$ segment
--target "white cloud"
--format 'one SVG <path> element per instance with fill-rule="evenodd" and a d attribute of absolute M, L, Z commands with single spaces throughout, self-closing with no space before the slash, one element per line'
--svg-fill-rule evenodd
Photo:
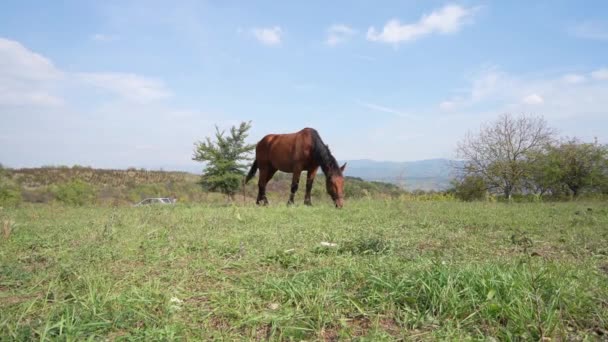
<path fill-rule="evenodd" d="M 15 91 L 0 89 L 0 105 L 17 106 L 28 105 L 40 107 L 52 107 L 59 106 L 64 104 L 64 100 L 57 96 L 52 95 L 43 91 L 32 90 L 26 91 Z"/>
<path fill-rule="evenodd" d="M 117 36 L 113 35 L 103 34 L 101 33 L 97 33 L 93 35 L 92 34 L 91 38 L 93 41 L 102 42 L 109 42 L 117 40 L 118 38 Z"/>
<path fill-rule="evenodd" d="M 522 100 L 522 101 L 524 104 L 535 105 L 539 105 L 544 103 L 544 100 L 540 95 L 536 94 L 531 94 L 527 96 L 525 96 Z"/>
<path fill-rule="evenodd" d="M 283 31 L 280 26 L 272 26 L 274 27 L 262 28 L 253 28 L 252 32 L 256 39 L 263 44 L 271 46 L 280 44 L 282 39 Z"/>
<path fill-rule="evenodd" d="M 473 78 L 471 90 L 471 100 L 474 102 L 478 102 L 484 99 L 491 97 L 499 91 L 499 88 L 505 87 L 513 81 L 508 76 L 495 67 L 490 67 L 483 70 Z"/>
<path fill-rule="evenodd" d="M 608 25 L 605 23 L 596 22 L 592 21 L 587 21 L 576 25 L 569 28 L 569 33 L 573 36 L 579 38 L 593 40 L 608 41 Z"/>
<path fill-rule="evenodd" d="M 439 104 L 439 108 L 442 110 L 448 111 L 454 109 L 456 106 L 456 102 L 452 101 L 444 101 Z"/>
<path fill-rule="evenodd" d="M 0 37 L 0 77 L 4 78 L 11 77 L 40 81 L 60 78 L 63 74 L 53 64 L 50 60 L 40 55 L 29 50 L 18 42 L 6 39 Z"/>
<path fill-rule="evenodd" d="M 472 17 L 476 11 L 476 8 L 466 8 L 456 5 L 447 5 L 442 8 L 434 11 L 430 14 L 422 16 L 418 22 L 410 24 L 401 24 L 399 20 L 393 19 L 386 23 L 381 32 L 377 32 L 375 27 L 369 27 L 367 34 L 367 39 L 371 41 L 395 44 L 415 40 L 423 36 L 433 34 L 449 34 L 458 32 L 468 19 Z"/>
<path fill-rule="evenodd" d="M 4 105 L 19 106 L 23 105 L 44 106 L 55 106 L 60 105 L 64 102 L 56 93 L 56 83 L 64 77 L 64 73 L 54 66 L 50 60 L 40 55 L 29 50 L 18 42 L 2 38 L 0 38 L 0 105 Z"/>
<path fill-rule="evenodd" d="M 565 83 L 572 84 L 577 84 L 582 83 L 586 81 L 586 77 L 583 75 L 573 73 L 565 75 L 563 78 L 562 78 Z"/>
<path fill-rule="evenodd" d="M 137 150 L 153 150 L 157 147 L 155 145 L 149 144 L 138 144 L 137 146 L 136 144 L 134 148 Z"/>
<path fill-rule="evenodd" d="M 372 110 L 395 115 L 399 117 L 412 117 L 412 115 L 396 109 L 376 104 L 357 100 L 356 102 L 360 105 L 367 108 Z"/>
<path fill-rule="evenodd" d="M 115 73 L 108 72 L 104 73 L 81 73 L 77 74 L 78 79 L 85 83 L 111 92 L 124 98 L 135 102 L 144 103 L 167 98 L 172 95 L 162 81 L 144 77 L 133 74 L 121 73 Z"/>
<path fill-rule="evenodd" d="M 65 101 L 60 94 L 69 89 L 77 89 L 86 91 L 86 85 L 91 87 L 104 89 L 124 99 L 139 103 L 145 103 L 170 97 L 171 93 L 162 81 L 133 74 L 121 73 L 73 73 L 60 70 L 47 58 L 28 49 L 18 42 L 6 39 L 0 37 L 0 105 L 11 106 L 41 106 L 46 107 L 64 105 Z"/>
<path fill-rule="evenodd" d="M 327 35 L 326 44 L 331 46 L 335 46 L 348 40 L 356 33 L 356 30 L 346 25 L 338 24 L 330 26 L 327 30 Z"/>
<path fill-rule="evenodd" d="M 591 73 L 591 77 L 597 80 L 608 80 L 608 68 L 604 68 L 596 70 L 592 72 Z"/>
<path fill-rule="evenodd" d="M 594 117 L 603 116 L 608 105 L 608 84 L 604 82 L 590 82 L 580 81 L 579 77 L 571 77 L 577 82 L 566 82 L 564 74 L 540 74 L 524 75 L 510 74 L 496 67 L 484 68 L 469 79 L 470 85 L 466 90 L 459 89 L 460 96 L 446 99 L 443 103 L 447 103 L 468 113 L 478 113 L 492 111 L 498 113 L 506 112 L 517 113 L 527 113 L 533 110 L 535 114 L 540 114 L 553 119 L 562 119 L 574 117 Z M 598 80 L 602 77 L 608 78 L 608 70 L 601 69 L 592 72 L 580 73 L 584 75 L 590 74 Z M 579 75 L 574 73 L 565 75 Z"/>

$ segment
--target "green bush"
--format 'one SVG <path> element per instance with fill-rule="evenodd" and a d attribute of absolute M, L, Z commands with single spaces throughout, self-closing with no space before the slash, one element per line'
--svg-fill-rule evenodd
<path fill-rule="evenodd" d="M 78 206 L 82 206 L 88 204 L 92 204 L 96 197 L 96 193 L 94 188 L 90 185 L 80 180 L 77 179 L 57 186 L 54 191 L 55 197 L 58 201 L 69 205 Z"/>
<path fill-rule="evenodd" d="M 18 205 L 22 202 L 22 198 L 21 193 L 18 186 L 7 176 L 7 172 L 0 163 L 0 207 L 13 207 Z"/>
<path fill-rule="evenodd" d="M 18 206 L 22 202 L 22 198 L 21 193 L 18 188 L 7 184 L 0 184 L 0 207 L 11 207 Z"/>
<path fill-rule="evenodd" d="M 487 195 L 487 186 L 484 181 L 482 177 L 476 176 L 467 176 L 459 180 L 453 180 L 452 183 L 453 188 L 449 191 L 452 193 L 459 199 L 463 201 L 467 201 L 482 200 L 486 199 Z"/>

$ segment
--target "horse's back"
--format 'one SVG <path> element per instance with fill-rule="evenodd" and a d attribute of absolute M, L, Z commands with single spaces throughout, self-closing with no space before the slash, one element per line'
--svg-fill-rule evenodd
<path fill-rule="evenodd" d="M 309 167 L 312 148 L 312 132 L 315 130 L 311 128 L 305 128 L 297 132 L 284 134 L 269 134 L 263 137 L 258 143 L 256 147 L 256 160 L 261 164 L 270 164 L 275 168 L 284 172 L 293 172 L 294 169 L 306 169 Z"/>
<path fill-rule="evenodd" d="M 262 148 L 267 148 L 275 144 L 292 144 L 299 140 L 312 140 L 312 136 L 313 132 L 316 133 L 316 130 L 312 128 L 306 127 L 299 131 L 294 133 L 274 134 L 267 134 L 258 142 L 257 147 Z"/>

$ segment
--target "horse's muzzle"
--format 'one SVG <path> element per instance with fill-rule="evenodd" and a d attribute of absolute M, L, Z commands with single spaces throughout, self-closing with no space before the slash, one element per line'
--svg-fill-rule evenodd
<path fill-rule="evenodd" d="M 343 206 L 344 202 L 342 198 L 339 198 L 334 201 L 335 205 L 336 208 L 341 209 Z"/>

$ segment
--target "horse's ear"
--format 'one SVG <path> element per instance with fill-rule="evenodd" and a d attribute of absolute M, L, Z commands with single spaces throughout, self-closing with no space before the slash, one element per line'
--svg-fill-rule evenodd
<path fill-rule="evenodd" d="M 343 173 L 346 167 L 347 163 L 345 162 L 340 168 L 340 169 Z"/>

